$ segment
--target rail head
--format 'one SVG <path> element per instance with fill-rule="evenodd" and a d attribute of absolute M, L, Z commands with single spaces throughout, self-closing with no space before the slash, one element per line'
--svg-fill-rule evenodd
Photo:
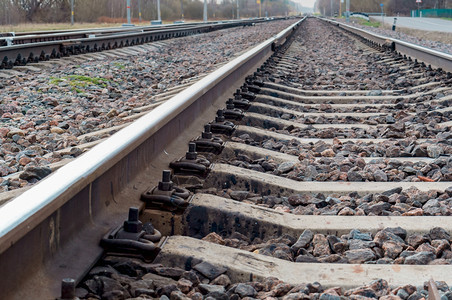
<path fill-rule="evenodd" d="M 95 180 L 163 127 L 210 90 L 245 63 L 260 55 L 264 51 L 271 51 L 272 45 L 281 43 L 304 19 L 293 24 L 277 35 L 266 40 L 249 51 L 228 63 L 156 108 L 127 127 L 119 131 L 102 143 L 96 146 L 88 152 L 58 170 L 48 177 L 5 205 L 0 210 L 0 254 L 4 252 L 79 192 L 88 186 Z"/>
<path fill-rule="evenodd" d="M 393 50 L 402 54 L 422 62 L 433 67 L 440 68 L 448 72 L 452 72 L 452 55 L 432 49 L 411 43 L 373 33 L 372 32 L 339 22 L 322 18 L 318 18 L 324 21 L 328 22 L 364 38 L 381 46 L 389 42 L 393 44 Z"/>

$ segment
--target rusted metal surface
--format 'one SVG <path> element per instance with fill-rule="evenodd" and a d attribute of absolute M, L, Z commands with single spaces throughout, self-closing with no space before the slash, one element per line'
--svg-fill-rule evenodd
<path fill-rule="evenodd" d="M 60 283 L 62 278 L 74 278 L 77 282 L 102 252 L 98 242 L 106 233 L 127 217 L 125 214 L 130 206 L 140 207 L 140 193 L 148 186 L 153 184 L 158 173 L 167 166 L 168 160 L 174 160 L 185 154 L 185 149 L 181 149 L 180 144 L 187 144 L 207 119 L 213 119 L 217 111 L 232 92 L 241 85 L 245 77 L 271 55 L 273 45 L 282 39 L 297 26 L 299 22 L 276 36 L 266 41 L 209 75 L 100 144 L 87 153 L 61 168 L 52 175 L 4 206 L 0 212 L 0 268 L 5 275 L 0 283 L 0 289 L 5 299 L 43 299 L 54 298 L 60 294 Z"/>

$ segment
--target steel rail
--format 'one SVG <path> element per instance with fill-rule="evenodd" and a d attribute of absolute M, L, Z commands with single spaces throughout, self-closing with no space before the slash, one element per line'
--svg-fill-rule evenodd
<path fill-rule="evenodd" d="M 440 68 L 448 72 L 452 72 L 452 55 L 414 44 L 396 39 L 380 35 L 358 28 L 335 21 L 322 18 L 318 18 L 335 25 L 364 39 L 380 46 L 386 45 L 390 44 L 390 48 L 395 51 L 412 58 L 422 62 L 433 67 Z"/>
<path fill-rule="evenodd" d="M 62 39 L 50 41 L 20 44 L 0 47 L 0 68 L 11 68 L 15 65 L 24 65 L 29 62 L 36 62 L 53 58 L 87 52 L 98 51 L 113 48 L 145 43 L 158 40 L 189 35 L 234 27 L 249 25 L 256 22 L 264 22 L 265 20 L 246 20 L 234 22 L 228 22 L 209 24 L 190 25 L 182 27 L 154 28 L 151 30 L 138 30 L 134 29 L 125 32 L 121 31 L 116 32 L 117 34 L 112 34 L 90 37 L 86 37 L 84 33 L 82 38 Z"/>
<path fill-rule="evenodd" d="M 176 28 L 186 28 L 195 26 L 220 24 L 229 23 L 236 23 L 240 21 L 232 20 L 233 21 L 217 22 L 209 22 L 205 23 L 197 22 L 177 24 L 169 24 L 145 26 L 121 27 L 97 28 L 88 29 L 68 30 L 53 31 L 31 32 L 15 33 L 14 36 L 0 37 L 0 47 L 5 46 L 7 40 L 11 41 L 14 45 L 38 42 L 62 40 L 75 39 L 87 37 L 90 35 L 102 34 L 100 35 L 119 33 L 136 32 L 138 31 L 147 32 L 169 28 L 169 29 Z"/>
<path fill-rule="evenodd" d="M 162 28 L 188 27 L 189 26 L 202 25 L 231 23 L 250 22 L 262 22 L 268 20 L 265 18 L 259 18 L 255 19 L 226 20 L 220 21 L 198 22 L 193 22 L 169 24 L 163 24 L 142 26 L 124 27 L 116 27 L 94 28 L 69 29 L 63 30 L 45 30 L 41 31 L 19 32 L 6 32 L 0 33 L 0 46 L 2 41 L 3 41 L 7 38 L 13 38 L 13 40 L 18 40 L 22 38 L 52 37 L 61 35 L 62 36 L 66 36 L 70 34 L 74 34 L 76 36 L 80 34 L 92 34 L 99 33 L 122 32 L 141 30 L 147 31 Z M 271 20 L 279 20 L 284 17 L 276 17 Z"/>
<path fill-rule="evenodd" d="M 98 242 L 105 232 L 121 223 L 126 214 L 128 205 L 138 205 L 140 192 L 129 186 L 133 181 L 135 187 L 137 177 L 146 177 L 150 169 L 155 168 L 159 174 L 169 159 L 180 157 L 186 150 L 177 145 L 184 141 L 185 145 L 206 120 L 212 118 L 231 92 L 240 85 L 243 79 L 271 55 L 276 45 L 281 44 L 299 25 L 304 18 L 209 75 L 117 133 L 85 154 L 60 169 L 46 179 L 3 206 L 0 210 L 0 269 L 3 275 L 0 284 L 2 295 L 9 299 L 48 298 L 57 296 L 61 278 L 68 277 L 80 279 L 88 268 L 102 252 Z M 149 177 L 140 184 L 149 185 Z M 121 191 L 127 188 L 127 195 L 121 195 Z M 166 158 L 163 163 L 162 156 Z"/>

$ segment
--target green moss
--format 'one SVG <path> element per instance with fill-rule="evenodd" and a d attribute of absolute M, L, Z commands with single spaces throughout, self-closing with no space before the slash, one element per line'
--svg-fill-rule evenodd
<path fill-rule="evenodd" d="M 54 77 L 50 77 L 50 79 L 49 83 L 54 85 L 58 85 L 60 83 L 64 81 L 63 79 Z"/>
<path fill-rule="evenodd" d="M 74 91 L 80 93 L 84 92 L 86 87 L 90 86 L 107 87 L 109 80 L 104 78 L 98 77 L 93 77 L 78 75 L 70 75 L 59 78 L 51 77 L 49 82 L 50 84 L 57 85 L 63 82 L 67 82 L 73 92 Z"/>
<path fill-rule="evenodd" d="M 104 78 L 98 77 L 92 77 L 77 75 L 69 75 L 68 77 L 72 83 L 78 83 L 82 85 L 87 85 L 89 84 L 96 85 L 104 87 L 107 86 L 107 82 L 110 80 Z"/>
<path fill-rule="evenodd" d="M 122 63 L 115 62 L 114 65 L 116 67 L 119 69 L 121 69 L 121 70 L 125 69 L 125 65 L 121 64 Z"/>

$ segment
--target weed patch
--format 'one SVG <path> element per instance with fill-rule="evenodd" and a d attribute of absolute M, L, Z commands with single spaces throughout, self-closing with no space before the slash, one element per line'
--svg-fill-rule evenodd
<path fill-rule="evenodd" d="M 71 88 L 71 90 L 77 93 L 83 93 L 88 87 L 93 86 L 101 88 L 104 88 L 108 86 L 109 80 L 104 78 L 98 77 L 93 77 L 78 75 L 70 75 L 59 78 L 53 77 L 50 78 L 49 83 L 53 85 L 59 85 L 63 83 L 67 83 Z"/>

